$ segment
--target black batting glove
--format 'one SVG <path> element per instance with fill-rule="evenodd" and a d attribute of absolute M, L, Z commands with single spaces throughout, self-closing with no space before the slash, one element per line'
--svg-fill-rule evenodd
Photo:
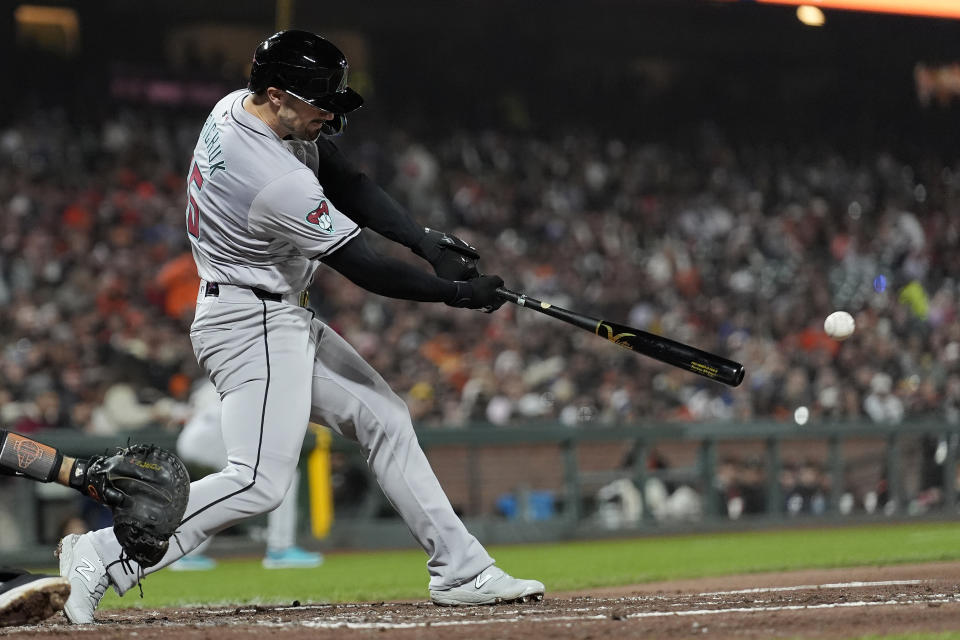
<path fill-rule="evenodd" d="M 480 257 L 475 248 L 454 235 L 426 228 L 424 236 L 411 250 L 416 254 L 428 261 L 433 266 L 437 276 L 445 279 L 459 281 L 466 281 L 476 278 L 480 275 L 477 268 L 477 262 Z"/>
<path fill-rule="evenodd" d="M 484 275 L 465 281 L 456 281 L 456 293 L 453 299 L 445 302 L 450 306 L 459 308 L 480 309 L 487 313 L 491 313 L 503 306 L 504 300 L 497 295 L 496 289 L 503 286 L 504 282 L 499 276 L 491 275 Z"/>

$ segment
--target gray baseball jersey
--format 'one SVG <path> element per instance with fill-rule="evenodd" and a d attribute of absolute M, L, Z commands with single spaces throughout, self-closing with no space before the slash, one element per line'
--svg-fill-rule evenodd
<path fill-rule="evenodd" d="M 493 560 L 457 517 L 418 443 L 406 405 L 348 343 L 299 304 L 296 292 L 308 286 L 320 257 L 340 248 L 360 231 L 326 199 L 314 173 L 294 155 L 309 163 L 317 149 L 309 143 L 295 142 L 287 145 L 261 120 L 243 109 L 244 90 L 228 95 L 218 103 L 202 129 L 188 177 L 187 229 L 203 283 L 190 335 L 195 354 L 222 399 L 221 430 L 227 457 L 227 467 L 192 484 L 186 514 L 162 562 L 143 571 L 124 558 L 111 528 L 93 532 L 93 540 L 118 592 L 132 588 L 139 576 L 167 566 L 217 532 L 248 517 L 277 508 L 294 478 L 308 421 L 321 423 L 359 444 L 378 483 L 427 554 L 431 589 L 458 587 L 492 565 Z M 252 290 L 251 286 L 282 296 L 280 300 Z"/>
<path fill-rule="evenodd" d="M 281 294 L 300 291 L 309 286 L 322 256 L 337 249 L 359 233 L 357 225 L 337 210 L 325 196 L 314 172 L 295 156 L 265 123 L 244 109 L 242 101 L 250 92 L 238 91 L 228 95 L 217 104 L 202 128 L 191 164 L 188 185 L 187 228 L 200 277 L 209 282 L 250 286 Z"/>

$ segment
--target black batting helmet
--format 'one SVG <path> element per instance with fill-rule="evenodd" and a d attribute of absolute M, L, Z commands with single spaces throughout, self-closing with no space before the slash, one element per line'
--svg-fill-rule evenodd
<path fill-rule="evenodd" d="M 248 86 L 251 91 L 259 92 L 271 86 L 284 90 L 297 98 L 317 107 L 336 114 L 348 113 L 363 105 L 363 98 L 347 85 L 348 64 L 344 54 L 335 46 L 321 36 L 301 30 L 285 30 L 272 35 L 258 46 L 255 52 Z"/>

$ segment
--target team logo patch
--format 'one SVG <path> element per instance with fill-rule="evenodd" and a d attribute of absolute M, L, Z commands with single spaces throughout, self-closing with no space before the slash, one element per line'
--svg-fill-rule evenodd
<path fill-rule="evenodd" d="M 19 465 L 23 470 L 28 467 L 41 457 L 42 453 L 38 444 L 25 438 L 16 440 L 15 449 Z"/>
<path fill-rule="evenodd" d="M 332 220 L 329 214 L 329 210 L 326 201 L 322 201 L 317 208 L 307 214 L 306 221 L 312 224 L 316 224 L 322 231 L 329 233 L 333 231 L 333 227 Z"/>

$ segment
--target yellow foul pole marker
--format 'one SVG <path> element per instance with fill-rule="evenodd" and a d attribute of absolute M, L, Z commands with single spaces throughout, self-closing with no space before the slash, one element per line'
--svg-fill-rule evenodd
<path fill-rule="evenodd" d="M 331 435 L 330 430 L 320 425 L 311 423 L 310 427 L 316 437 L 315 445 L 308 457 L 307 463 L 311 528 L 313 536 L 317 538 L 323 538 L 327 536 L 332 525 L 334 513 L 330 456 Z"/>
<path fill-rule="evenodd" d="M 275 9 L 275 27 L 277 31 L 286 30 L 290 28 L 292 23 L 292 18 L 294 10 L 294 0 L 276 0 Z"/>

